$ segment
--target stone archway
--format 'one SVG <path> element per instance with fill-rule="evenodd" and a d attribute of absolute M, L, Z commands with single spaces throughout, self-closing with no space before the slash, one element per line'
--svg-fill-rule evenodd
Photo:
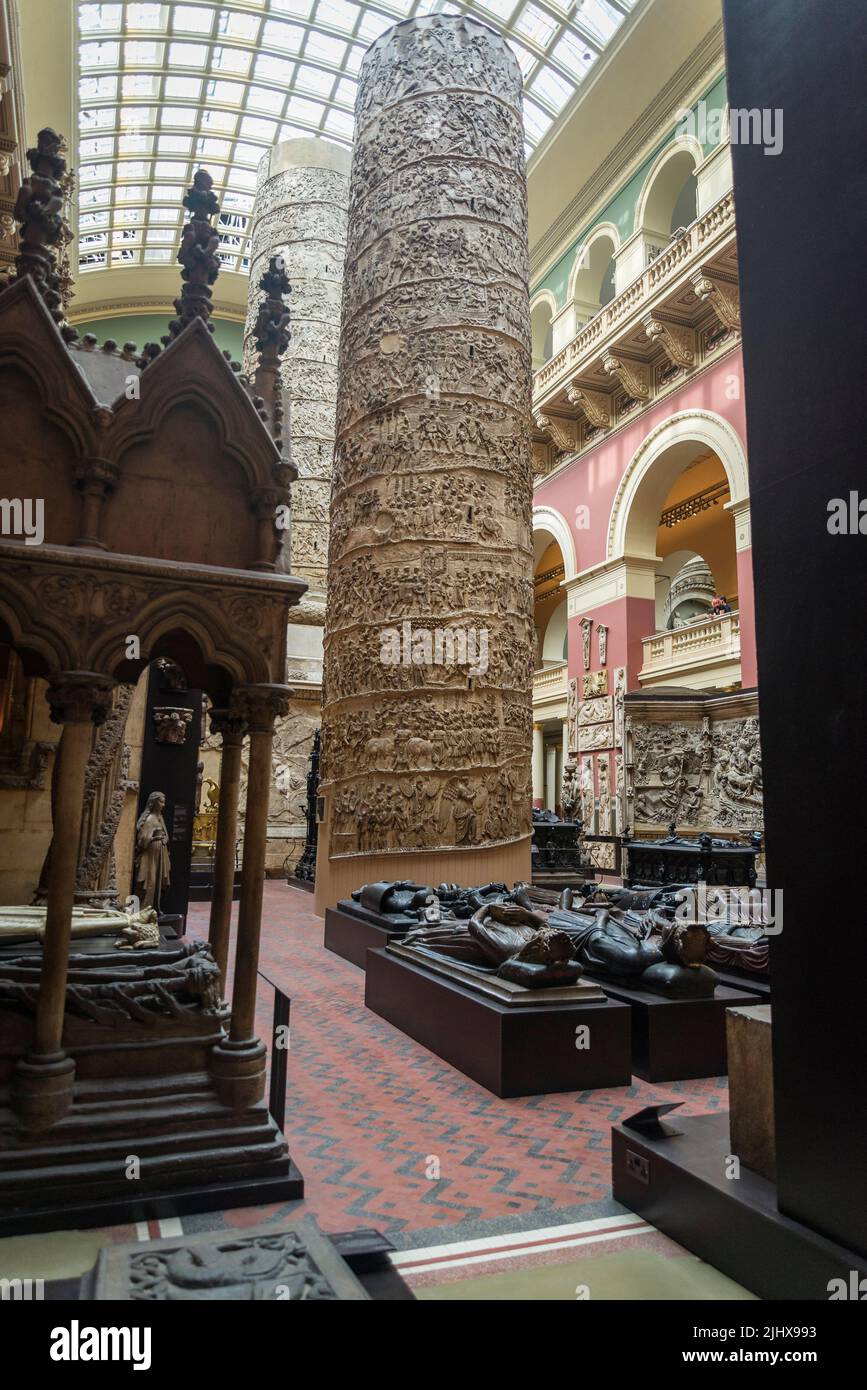
<path fill-rule="evenodd" d="M 534 506 L 532 516 L 532 528 L 534 540 L 540 535 L 546 535 L 558 545 L 562 556 L 564 568 L 564 581 L 568 582 L 577 575 L 577 566 L 574 541 L 570 527 L 561 513 L 548 506 Z"/>
<path fill-rule="evenodd" d="M 736 515 L 743 510 L 749 499 L 749 481 L 745 448 L 737 431 L 722 417 L 710 411 L 688 410 L 674 415 L 659 425 L 643 440 L 623 474 L 612 506 L 607 543 L 607 560 L 623 558 L 652 560 L 656 553 L 656 537 L 661 507 L 675 480 L 695 455 L 697 448 L 708 448 L 720 459 L 729 483 L 730 500 L 725 506 Z"/>

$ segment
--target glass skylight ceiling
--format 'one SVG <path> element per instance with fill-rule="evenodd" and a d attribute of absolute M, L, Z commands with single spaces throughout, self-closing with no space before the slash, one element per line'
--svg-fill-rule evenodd
<path fill-rule="evenodd" d="M 545 135 L 636 0 L 481 0 L 383 0 L 360 4 L 345 0 L 233 0 L 229 5 L 193 0 L 183 3 L 78 3 L 78 258 L 80 271 L 174 263 L 183 219 L 182 199 L 196 169 L 203 166 L 212 174 L 221 206 L 220 255 L 226 270 L 249 272 L 248 226 L 259 158 L 277 140 L 315 134 L 348 146 L 352 143 L 356 76 L 366 47 L 398 20 L 433 12 L 474 14 L 506 35 L 524 74 L 524 111 L 528 155 Z"/>

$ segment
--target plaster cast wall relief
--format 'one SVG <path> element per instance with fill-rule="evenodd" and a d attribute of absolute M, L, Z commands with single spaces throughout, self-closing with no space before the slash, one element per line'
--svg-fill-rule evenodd
<path fill-rule="evenodd" d="M 325 655 L 322 787 L 328 798 L 330 856 L 385 852 L 405 847 L 440 850 L 506 844 L 530 833 L 532 610 L 529 323 L 526 207 L 520 71 L 504 40 L 468 18 L 431 16 L 401 24 L 369 50 L 360 73 L 343 307 Z"/>
<path fill-rule="evenodd" d="M 735 718 L 736 708 L 725 709 L 723 718 L 704 712 L 698 699 L 690 718 L 657 723 L 644 712 L 633 715 L 627 702 L 625 765 L 626 817 L 636 834 L 664 830 L 674 821 L 679 830 L 691 829 L 750 832 L 763 829 L 761 754 L 757 713 Z"/>

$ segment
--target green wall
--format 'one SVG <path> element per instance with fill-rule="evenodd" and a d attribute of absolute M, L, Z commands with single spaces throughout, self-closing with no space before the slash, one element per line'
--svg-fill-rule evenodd
<path fill-rule="evenodd" d="M 578 248 L 583 245 L 596 227 L 603 223 L 612 223 L 617 227 L 621 243 L 631 235 L 634 229 L 636 207 L 649 169 L 662 150 L 674 140 L 675 128 L 657 145 L 648 158 L 636 172 L 617 192 L 594 220 L 580 229 L 569 248 L 543 278 L 533 284 L 531 295 L 535 296 L 543 288 L 553 293 L 558 310 L 566 304 L 569 277 Z M 703 95 L 708 114 L 724 109 L 727 99 L 726 79 L 724 73 Z M 711 152 L 712 146 L 706 141 L 703 146 L 705 155 Z M 697 111 L 698 101 L 691 109 Z"/>
<path fill-rule="evenodd" d="M 93 333 L 101 343 L 107 339 L 115 339 L 120 347 L 127 341 L 134 342 L 140 350 L 148 342 L 159 343 L 162 337 L 167 334 L 171 314 L 126 315 L 94 319 L 76 323 L 78 334 Z M 243 325 L 214 316 L 211 320 L 215 327 L 214 338 L 220 349 L 230 351 L 235 360 L 242 361 L 243 347 Z"/>

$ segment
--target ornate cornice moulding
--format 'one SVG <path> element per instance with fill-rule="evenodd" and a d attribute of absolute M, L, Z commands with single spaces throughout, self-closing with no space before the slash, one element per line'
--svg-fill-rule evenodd
<path fill-rule="evenodd" d="M 164 313 L 173 316 L 176 311 L 171 296 L 145 296 L 97 301 L 69 310 L 69 321 L 78 324 L 105 317 L 124 316 L 139 316 Z M 231 304 L 225 301 L 213 300 L 211 316 L 243 325 L 246 317 L 246 306 Z"/>

